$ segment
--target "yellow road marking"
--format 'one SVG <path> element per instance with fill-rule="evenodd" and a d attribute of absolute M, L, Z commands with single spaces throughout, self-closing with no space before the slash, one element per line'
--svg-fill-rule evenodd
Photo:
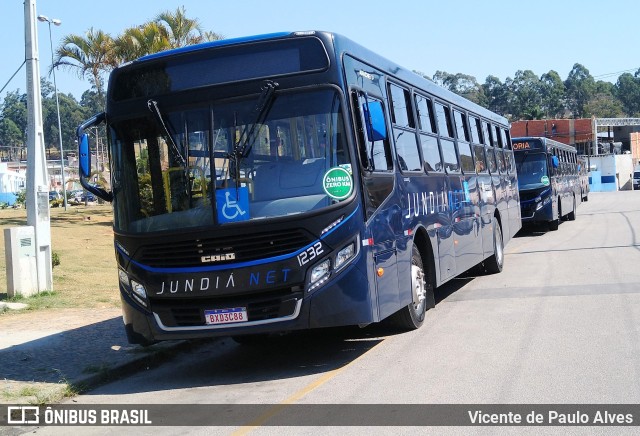
<path fill-rule="evenodd" d="M 293 394 L 286 399 L 279 403 L 250 423 L 239 428 L 239 429 L 232 433 L 232 436 L 242 436 L 246 435 L 253 430 L 261 426 L 270 419 L 285 409 L 288 405 L 293 404 L 314 390 L 331 380 L 341 372 L 361 359 L 376 347 L 372 347 L 372 348 L 342 367 L 337 368 L 326 373 L 319 378 Z"/>

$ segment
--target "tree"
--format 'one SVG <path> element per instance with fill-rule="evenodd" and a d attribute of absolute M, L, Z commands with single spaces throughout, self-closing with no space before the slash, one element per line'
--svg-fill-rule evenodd
<path fill-rule="evenodd" d="M 2 156 L 10 160 L 14 160 L 19 159 L 19 152 L 23 149 L 24 145 L 23 133 L 13 120 L 6 118 L 0 118 L 0 144 L 2 144 Z"/>
<path fill-rule="evenodd" d="M 87 79 L 96 90 L 104 105 L 104 81 L 103 76 L 116 66 L 115 63 L 113 47 L 114 42 L 110 35 L 100 30 L 96 31 L 91 27 L 84 36 L 71 34 L 64 37 L 61 44 L 55 51 L 54 61 L 51 68 L 61 67 L 77 71 L 78 77 Z"/>
<path fill-rule="evenodd" d="M 485 83 L 482 85 L 484 100 L 480 103 L 490 110 L 503 115 L 507 116 L 511 113 L 509 109 L 509 102 L 512 98 L 511 93 L 512 93 L 511 88 L 502 83 L 498 77 L 490 75 L 485 79 Z"/>
<path fill-rule="evenodd" d="M 17 91 L 7 93 L 0 108 L 0 143 L 8 153 L 11 159 L 24 159 L 23 153 L 26 149 L 27 111 L 27 107 L 26 94 L 22 94 Z"/>
<path fill-rule="evenodd" d="M 565 98 L 565 86 L 557 71 L 551 70 L 547 73 L 542 75 L 540 79 L 540 89 L 542 101 L 542 109 L 546 118 L 562 118 L 565 113 L 565 106 L 564 102 Z"/>
<path fill-rule="evenodd" d="M 608 93 L 604 93 L 598 92 L 587 103 L 584 108 L 587 116 L 594 116 L 600 118 L 616 118 L 625 116 L 624 109 L 622 103 L 612 95 Z"/>
<path fill-rule="evenodd" d="M 434 82 L 455 93 L 474 102 L 479 103 L 483 100 L 483 89 L 477 82 L 476 78 L 472 76 L 460 73 L 452 74 L 442 71 L 436 71 L 433 77 Z"/>
<path fill-rule="evenodd" d="M 614 93 L 622 104 L 625 111 L 629 116 L 640 116 L 640 69 L 633 75 L 626 73 L 622 74 L 618 79 L 614 87 Z"/>
<path fill-rule="evenodd" d="M 208 32 L 204 33 L 197 19 L 191 19 L 186 17 L 186 12 L 184 6 L 177 8 L 175 12 L 165 11 L 157 15 L 154 21 L 163 31 L 171 48 L 177 48 L 200 43 L 208 41 L 221 39 L 221 36 L 213 32 Z"/>
<path fill-rule="evenodd" d="M 575 63 L 565 82 L 567 102 L 567 108 L 571 113 L 574 118 L 581 118 L 586 116 L 585 109 L 586 104 L 593 98 L 595 91 L 595 79 L 590 75 L 589 70 L 580 64 Z"/>
<path fill-rule="evenodd" d="M 143 56 L 172 48 L 164 30 L 156 23 L 149 22 L 142 26 L 125 29 L 122 35 L 118 36 L 114 42 L 114 57 L 118 64 L 134 60 Z"/>
<path fill-rule="evenodd" d="M 516 119 L 541 119 L 544 115 L 540 79 L 530 70 L 518 70 L 510 85 L 513 91 L 512 97 L 510 101 L 510 105 L 512 116 Z"/>

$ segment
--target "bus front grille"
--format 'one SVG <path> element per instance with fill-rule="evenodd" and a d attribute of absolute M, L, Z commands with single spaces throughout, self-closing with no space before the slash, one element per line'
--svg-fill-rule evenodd
<path fill-rule="evenodd" d="M 196 327 L 206 325 L 204 315 L 205 310 L 245 307 L 249 322 L 262 321 L 290 316 L 295 312 L 298 301 L 302 299 L 304 293 L 287 290 L 282 290 L 261 295 L 245 296 L 238 298 L 177 299 L 153 300 L 151 304 L 152 311 L 157 315 L 164 327 Z"/>
<path fill-rule="evenodd" d="M 300 229 L 287 230 L 270 232 L 239 234 L 232 237 L 217 237 L 194 239 L 184 241 L 146 245 L 141 248 L 136 256 L 135 260 L 145 265 L 153 267 L 178 267 L 201 266 L 207 262 L 202 259 L 215 259 L 215 264 L 220 264 L 249 261 L 267 257 L 273 257 L 293 253 L 301 248 L 306 246 L 315 239 L 312 235 Z"/>

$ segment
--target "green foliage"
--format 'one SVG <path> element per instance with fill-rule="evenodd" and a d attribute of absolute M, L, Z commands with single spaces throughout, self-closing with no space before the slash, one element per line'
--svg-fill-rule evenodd
<path fill-rule="evenodd" d="M 472 76 L 460 73 L 456 74 L 451 74 L 441 71 L 436 71 L 433 77 L 433 81 L 457 94 L 462 96 L 476 103 L 481 103 L 483 100 L 483 89 L 477 82 L 476 78 Z"/>
<path fill-rule="evenodd" d="M 618 79 L 615 85 L 615 94 L 617 98 L 621 102 L 626 113 L 631 116 L 640 116 L 640 69 L 633 75 L 626 73 L 622 74 Z"/>
<path fill-rule="evenodd" d="M 52 268 L 56 266 L 60 265 L 60 257 L 58 253 L 56 252 L 52 252 Z"/>
<path fill-rule="evenodd" d="M 23 189 L 16 194 L 17 196 L 15 203 L 16 205 L 20 206 L 24 206 L 26 203 L 26 189 Z"/>
<path fill-rule="evenodd" d="M 587 68 L 580 64 L 575 64 L 565 81 L 567 108 L 574 118 L 583 118 L 589 115 L 585 112 L 585 107 L 595 94 L 596 88 L 595 80 L 590 74 Z"/>

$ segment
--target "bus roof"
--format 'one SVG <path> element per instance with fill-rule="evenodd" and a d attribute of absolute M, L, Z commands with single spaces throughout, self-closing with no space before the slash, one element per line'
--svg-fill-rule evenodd
<path fill-rule="evenodd" d="M 574 146 L 562 143 L 553 139 L 544 137 L 538 137 L 529 136 L 525 137 L 513 137 L 511 142 L 519 142 L 536 140 L 540 140 L 546 146 L 544 147 L 554 146 L 558 148 L 563 149 L 574 152 L 576 149 Z"/>
<path fill-rule="evenodd" d="M 132 62 L 144 61 L 162 58 L 180 54 L 204 50 L 211 48 L 227 46 L 232 45 L 265 40 L 285 37 L 291 35 L 291 32 L 277 32 L 279 33 L 274 33 L 251 36 L 233 38 L 229 39 L 224 39 L 197 44 L 187 46 L 168 50 L 144 56 Z"/>
<path fill-rule="evenodd" d="M 389 76 L 394 77 L 411 85 L 424 90 L 455 105 L 472 110 L 479 115 L 504 125 L 509 126 L 506 118 L 487 109 L 439 85 L 434 82 L 407 69 L 342 35 L 332 32 L 310 30 L 310 31 L 281 32 L 241 37 L 207 42 L 160 52 L 148 55 L 119 66 L 124 67 L 134 64 L 166 58 L 188 53 L 193 53 L 219 47 L 224 47 L 278 39 L 314 36 L 320 37 L 326 41 L 331 41 L 335 49 L 335 55 L 339 57 L 346 53 L 369 64 L 374 67 L 379 69 Z"/>

